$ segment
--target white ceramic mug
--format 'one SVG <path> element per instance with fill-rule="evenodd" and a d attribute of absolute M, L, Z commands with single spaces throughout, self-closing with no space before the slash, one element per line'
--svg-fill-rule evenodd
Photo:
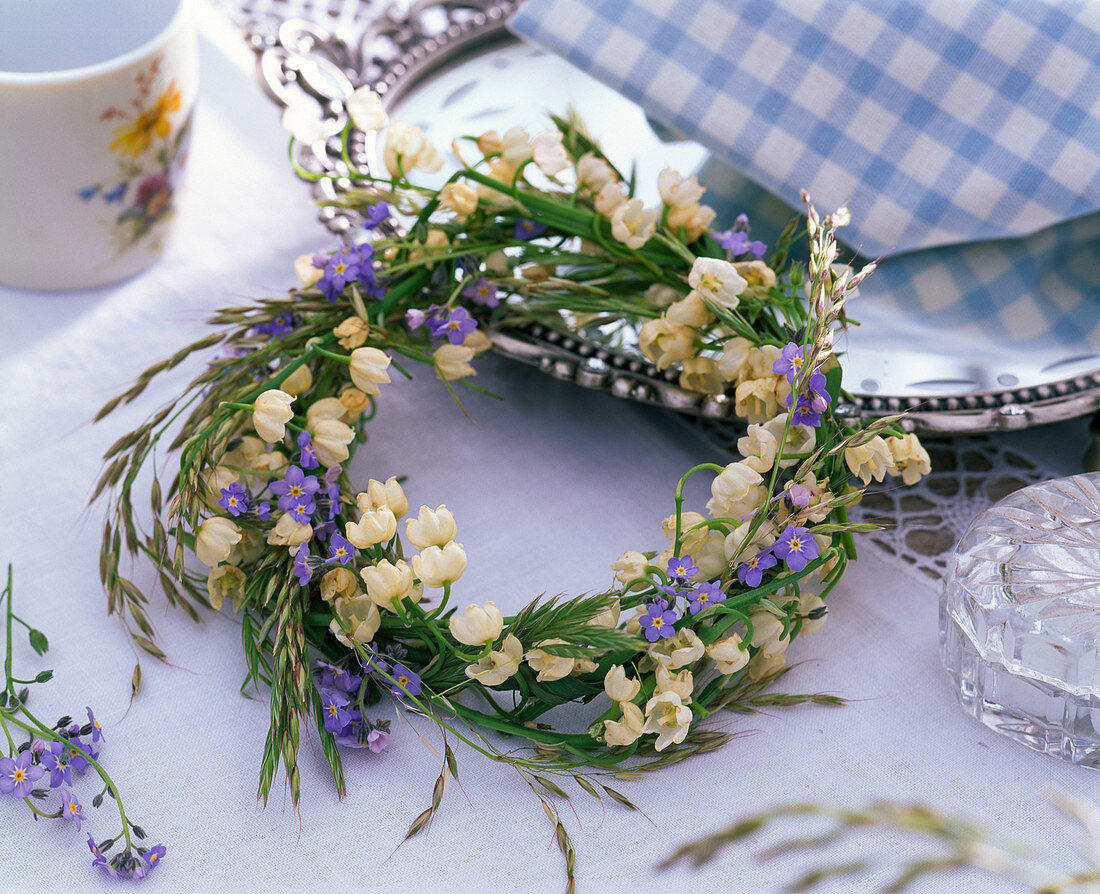
<path fill-rule="evenodd" d="M 198 73 L 197 45 L 184 0 L 0 0 L 0 284 L 41 289 L 88 288 L 124 279 L 149 266 L 160 254 L 175 211 L 187 156 Z"/>

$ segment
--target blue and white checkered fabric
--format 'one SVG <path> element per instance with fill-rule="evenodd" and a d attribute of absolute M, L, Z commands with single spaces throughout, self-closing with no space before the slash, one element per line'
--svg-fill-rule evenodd
<path fill-rule="evenodd" d="M 1001 328 L 1010 344 L 1037 348 L 1062 339 L 1100 345 L 1100 13 L 1097 0 L 643 0 L 528 0 L 510 23 L 516 34 L 550 49 L 640 104 L 653 118 L 708 147 L 749 179 L 744 188 L 798 209 L 800 190 L 806 189 L 821 209 L 849 205 L 853 223 L 843 236 L 865 256 L 890 256 L 867 284 L 877 310 L 889 304 L 923 310 L 922 319 L 964 337 L 969 330 L 989 339 Z M 760 238 L 761 210 L 745 203 Z"/>
<path fill-rule="evenodd" d="M 795 206 L 803 188 L 824 208 L 847 203 L 854 214 L 849 238 L 871 255 L 1031 233 L 1100 208 L 1100 4 L 1043 0 L 609 0 L 530 0 L 511 21 L 515 32 L 558 53 L 641 104 L 655 118 L 711 148 L 753 180 Z"/>

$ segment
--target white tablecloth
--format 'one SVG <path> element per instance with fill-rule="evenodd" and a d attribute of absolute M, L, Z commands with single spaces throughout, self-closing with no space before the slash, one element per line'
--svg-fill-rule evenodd
<path fill-rule="evenodd" d="M 349 794 L 338 801 L 316 742 L 303 737 L 301 810 L 295 813 L 279 787 L 266 811 L 256 809 L 255 788 L 268 708 L 237 691 L 244 672 L 237 624 L 227 613 L 197 625 L 159 605 L 151 612 L 173 665 L 144 660 L 145 689 L 127 712 L 132 655 L 126 638 L 106 612 L 96 573 L 101 509 L 85 509 L 103 450 L 181 383 L 160 382 L 134 407 L 92 426 L 91 415 L 149 364 L 203 333 L 205 313 L 223 304 L 278 293 L 292 283 L 291 260 L 300 253 L 332 245 L 287 165 L 277 113 L 246 74 L 245 51 L 227 25 L 219 46 L 203 40 L 203 81 L 187 197 L 169 253 L 159 265 L 127 283 L 85 294 L 44 294 L 0 289 L 0 455 L 3 461 L 0 561 L 14 563 L 18 612 L 49 634 L 55 679 L 36 697 L 40 713 L 51 718 L 93 704 L 106 729 L 104 760 L 121 788 L 127 810 L 169 853 L 145 886 L 150 891 L 248 891 L 540 892 L 562 890 L 565 876 L 551 829 L 536 800 L 514 772 L 459 747 L 461 787 L 451 787 L 430 831 L 398 848 L 408 823 L 428 805 L 440 761 L 397 716 L 388 753 L 347 755 Z M 579 892 L 778 891 L 792 873 L 750 859 L 751 849 L 732 850 L 698 873 L 682 867 L 659 876 L 653 868 L 675 846 L 757 808 L 797 799 L 851 805 L 884 798 L 927 801 L 945 810 L 983 817 L 1016 836 L 1045 836 L 1054 814 L 1038 800 L 1051 785 L 1100 798 L 1100 776 L 1035 754 L 985 729 L 958 709 L 937 656 L 936 594 L 866 552 L 832 597 L 829 624 L 789 653 L 803 663 L 786 678 L 788 690 L 835 692 L 853 700 L 846 708 L 804 707 L 715 721 L 740 736 L 726 748 L 622 787 L 649 820 L 610 804 L 605 809 L 575 789 L 576 815 L 563 808 L 576 847 Z M 459 602 L 491 599 L 513 611 L 538 594 L 590 592 L 610 584 L 609 564 L 623 549 L 661 547 L 659 520 L 671 512 L 674 482 L 694 462 L 715 458 L 680 420 L 489 358 L 476 381 L 504 396 L 503 404 L 468 392 L 469 422 L 430 375 L 389 387 L 354 469 L 363 479 L 407 473 L 411 503 L 448 503 L 471 561 L 457 592 Z M 92 868 L 83 840 L 67 823 L 34 824 L 20 801 L 0 797 L 0 891 L 95 891 L 115 885 Z M 1059 443 L 1065 472 L 1076 471 L 1085 428 L 1077 423 L 1026 436 L 1031 446 Z M 918 890 L 940 892 L 1013 890 L 970 874 L 934 880 Z M 115 832 L 110 804 L 92 812 L 90 787 L 80 789 L 97 839 Z M 15 661 L 26 676 L 42 665 L 21 640 Z M 828 890 L 874 891 L 870 881 Z M 439 737 L 421 721 L 430 743 Z"/>

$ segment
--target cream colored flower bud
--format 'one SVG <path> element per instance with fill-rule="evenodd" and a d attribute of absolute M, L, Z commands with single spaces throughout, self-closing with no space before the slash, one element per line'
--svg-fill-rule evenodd
<path fill-rule="evenodd" d="M 234 483 L 240 483 L 241 477 L 238 473 L 224 465 L 219 465 L 204 472 L 202 478 L 205 488 L 204 501 L 209 508 L 216 510 L 220 509 L 221 490 Z"/>
<path fill-rule="evenodd" d="M 469 348 L 477 354 L 482 353 L 492 348 L 493 343 L 490 337 L 480 329 L 478 329 L 467 334 L 462 346 Z"/>
<path fill-rule="evenodd" d="M 597 191 L 601 190 L 606 184 L 615 182 L 617 178 L 611 166 L 602 158 L 589 151 L 580 157 L 576 164 L 577 181 L 590 189 Z"/>
<path fill-rule="evenodd" d="M 384 152 L 384 163 L 392 178 L 396 178 L 417 168 L 429 173 L 439 170 L 443 163 L 442 157 L 430 142 L 421 128 L 408 126 L 398 121 L 392 121 L 387 131 Z"/>
<path fill-rule="evenodd" d="M 309 390 L 313 382 L 313 377 L 308 365 L 303 364 L 295 369 L 291 374 L 282 381 L 280 388 L 286 393 L 295 397 Z"/>
<path fill-rule="evenodd" d="M 519 277 L 529 282 L 544 282 L 556 275 L 556 267 L 540 264 L 527 264 L 519 267 L 517 271 Z"/>
<path fill-rule="evenodd" d="M 707 232 L 717 215 L 716 211 L 710 206 L 697 204 L 692 206 L 671 208 L 666 217 L 667 229 L 678 236 L 683 230 L 685 242 L 691 243 Z"/>
<path fill-rule="evenodd" d="M 717 361 L 719 371 L 725 380 L 732 382 L 740 380 L 745 369 L 753 346 L 749 340 L 739 336 L 735 336 L 727 341 L 724 345 L 720 356 Z"/>
<path fill-rule="evenodd" d="M 589 659 L 577 658 L 575 664 L 570 676 L 576 677 L 590 674 L 596 671 L 598 667 L 597 662 Z"/>
<path fill-rule="evenodd" d="M 618 208 L 626 203 L 626 198 L 621 184 L 616 181 L 609 181 L 600 188 L 595 199 L 595 207 L 597 212 L 608 219 Z"/>
<path fill-rule="evenodd" d="M 491 275 L 505 277 L 510 276 L 512 272 L 512 264 L 508 255 L 503 250 L 497 249 L 486 256 L 485 263 L 485 271 Z"/>
<path fill-rule="evenodd" d="M 785 376 L 769 375 L 759 378 L 745 379 L 736 387 L 734 413 L 745 419 L 751 424 L 764 422 L 774 417 L 786 403 L 787 398 L 791 392 L 791 386 Z"/>
<path fill-rule="evenodd" d="M 341 421 L 353 426 L 370 406 L 371 398 L 364 392 L 350 385 L 342 388 L 338 399 L 345 409 Z"/>
<path fill-rule="evenodd" d="M 725 392 L 723 379 L 717 367 L 716 361 L 708 357 L 692 357 L 683 361 L 679 378 L 679 383 L 682 388 L 701 394 L 720 394 Z"/>
<path fill-rule="evenodd" d="M 767 497 L 762 476 L 743 461 L 728 464 L 725 468 L 713 481 L 711 487 L 712 500 L 708 502 L 707 507 L 713 514 L 736 519 L 741 519 L 762 506 Z"/>
<path fill-rule="evenodd" d="M 319 461 L 326 467 L 331 467 L 339 464 L 348 459 L 349 455 L 348 445 L 354 440 L 355 433 L 349 426 L 337 419 L 320 419 L 310 427 L 312 438 L 312 445 Z"/>
<path fill-rule="evenodd" d="M 674 324 L 663 318 L 646 321 L 639 331 L 639 347 L 643 354 L 657 365 L 658 370 L 663 370 L 674 363 L 695 356 L 698 351 L 695 344 L 696 332 L 689 327 Z"/>
<path fill-rule="evenodd" d="M 848 447 L 844 453 L 845 462 L 852 474 L 860 478 L 864 485 L 869 485 L 871 479 L 881 482 L 886 474 L 897 474 L 897 468 L 889 447 L 882 437 L 876 436 L 867 443 L 856 447 Z"/>
<path fill-rule="evenodd" d="M 747 666 L 749 677 L 756 683 L 770 677 L 782 669 L 786 664 L 786 654 L 782 651 L 771 654 L 761 651 L 751 658 Z"/>
<path fill-rule="evenodd" d="M 503 147 L 501 139 L 496 130 L 490 130 L 483 133 L 478 137 L 476 142 L 479 150 L 484 156 L 497 154 L 501 152 Z"/>
<path fill-rule="evenodd" d="M 337 338 L 340 345 L 348 350 L 356 349 L 365 343 L 369 333 L 369 327 L 363 320 L 356 316 L 352 316 L 347 318 L 334 328 L 333 333 Z"/>
<path fill-rule="evenodd" d="M 315 284 L 323 275 L 323 269 L 316 267 L 313 263 L 313 255 L 305 254 L 298 257 L 294 263 L 294 269 L 300 283 L 303 288 L 308 288 Z"/>
<path fill-rule="evenodd" d="M 634 198 L 627 200 L 614 209 L 610 217 L 612 236 L 632 250 L 640 249 L 656 232 L 656 226 L 660 215 L 657 209 L 645 209 L 641 199 Z"/>
<path fill-rule="evenodd" d="M 541 648 L 536 648 L 529 651 L 526 656 L 527 662 L 537 673 L 536 682 L 550 682 L 564 678 L 572 672 L 575 666 L 575 659 L 571 657 L 558 656 L 545 651 Z M 557 638 L 552 638 L 539 643 L 539 647 L 553 645 L 563 645 L 567 641 Z"/>
<path fill-rule="evenodd" d="M 325 573 L 322 577 L 320 585 L 321 596 L 324 601 L 329 602 L 338 597 L 346 598 L 352 598 L 361 593 L 356 576 L 350 568 L 338 566 Z"/>
<path fill-rule="evenodd" d="M 453 182 L 445 185 L 441 190 L 439 195 L 440 205 L 447 210 L 451 211 L 462 217 L 472 214 L 478 208 L 478 195 L 476 190 L 463 182 Z"/>
<path fill-rule="evenodd" d="M 616 579 L 625 586 L 635 579 L 645 576 L 645 570 L 648 564 L 648 560 L 640 551 L 627 550 L 611 565 L 612 570 L 616 572 Z"/>
<path fill-rule="evenodd" d="M 329 629 L 339 641 L 350 648 L 353 641 L 362 644 L 371 643 L 381 624 L 381 615 L 376 605 L 363 593 L 350 599 L 341 597 L 334 600 L 333 609 L 335 616 L 330 623 Z M 344 632 L 346 627 L 348 633 Z"/>
<path fill-rule="evenodd" d="M 345 536 L 354 546 L 360 549 L 366 549 L 372 546 L 392 540 L 396 533 L 397 524 L 395 515 L 387 506 L 362 513 L 359 523 L 349 522 L 345 524 Z"/>
<path fill-rule="evenodd" d="M 501 140 L 501 152 L 502 160 L 514 169 L 519 168 L 523 163 L 532 158 L 532 148 L 529 136 L 526 130 L 518 126 L 513 126 L 506 131 Z"/>
<path fill-rule="evenodd" d="M 661 308 L 666 307 L 685 297 L 683 291 L 674 287 L 662 283 L 658 283 L 648 287 L 644 293 L 644 297 L 647 302 L 657 307 Z"/>
<path fill-rule="evenodd" d="M 893 474 L 901 473 L 903 482 L 907 485 L 914 485 L 922 476 L 931 473 L 931 464 L 929 455 L 920 442 L 916 434 L 909 433 L 900 438 L 894 437 L 887 438 L 886 442 L 897 471 Z"/>
<path fill-rule="evenodd" d="M 366 585 L 369 598 L 380 607 L 395 611 L 394 603 L 411 595 L 413 590 L 413 573 L 411 567 L 401 559 L 395 565 L 385 559 L 376 564 L 362 569 L 360 573 Z"/>
<path fill-rule="evenodd" d="M 776 285 L 777 279 L 775 272 L 761 260 L 735 262 L 733 266 L 738 273 L 751 285 L 763 288 L 770 288 Z"/>
<path fill-rule="evenodd" d="M 234 522 L 224 517 L 216 516 L 207 519 L 203 522 L 196 536 L 194 549 L 197 559 L 209 567 L 213 567 L 228 559 L 234 545 L 242 539 L 242 532 Z"/>
<path fill-rule="evenodd" d="M 383 107 L 380 96 L 371 88 L 364 85 L 355 89 L 345 102 L 345 106 L 355 126 L 365 132 L 374 131 L 386 126 L 389 122 L 389 118 Z"/>
<path fill-rule="evenodd" d="M 532 142 L 532 155 L 535 163 L 546 176 L 551 177 L 559 173 L 569 167 L 571 162 L 562 142 L 563 136 L 560 130 L 554 129 L 543 132 L 536 136 Z"/>
<path fill-rule="evenodd" d="M 232 565 L 223 564 L 211 569 L 207 578 L 207 590 L 211 607 L 216 611 L 220 610 L 225 599 L 228 598 L 232 600 L 234 612 L 238 611 L 243 601 L 246 576 L 239 568 Z"/>
<path fill-rule="evenodd" d="M 355 386 L 364 392 L 371 395 L 380 395 L 379 384 L 391 382 L 387 369 L 391 362 L 391 358 L 382 350 L 372 347 L 363 347 L 355 349 L 350 356 L 350 375 Z"/>
<path fill-rule="evenodd" d="M 673 637 L 659 640 L 647 648 L 647 654 L 654 664 L 671 670 L 675 670 L 692 664 L 698 660 L 704 655 L 705 647 L 696 633 L 688 626 L 676 632 Z"/>
<path fill-rule="evenodd" d="M 417 519 L 411 519 L 407 522 L 406 537 L 419 551 L 433 545 L 442 547 L 457 537 L 454 516 L 443 504 L 433 511 L 426 506 L 420 507 Z"/>
<path fill-rule="evenodd" d="M 294 399 L 292 395 L 277 389 L 273 389 L 261 393 L 254 403 L 252 418 L 253 426 L 262 440 L 269 443 L 280 442 L 285 435 L 285 424 L 291 420 L 294 414 L 291 405 Z"/>
<path fill-rule="evenodd" d="M 316 423 L 324 419 L 342 419 L 347 409 L 337 397 L 325 397 L 312 403 L 306 410 L 307 429 L 312 429 Z"/>
<path fill-rule="evenodd" d="M 476 375 L 476 371 L 469 362 L 473 357 L 475 353 L 474 349 L 464 345 L 456 345 L 445 343 L 434 351 L 433 358 L 437 377 L 447 380 L 453 380 L 469 376 Z"/>
<path fill-rule="evenodd" d="M 695 176 L 685 180 L 679 172 L 669 168 L 665 168 L 658 174 L 658 189 L 663 202 L 673 208 L 684 208 L 697 204 L 705 192 L 705 188 L 700 186 Z"/>
<path fill-rule="evenodd" d="M 503 616 L 493 601 L 489 601 L 483 606 L 475 604 L 468 605 L 461 614 L 457 613 L 450 618 L 449 629 L 456 641 L 466 645 L 479 646 L 496 641 L 503 629 Z"/>
<path fill-rule="evenodd" d="M 267 544 L 276 546 L 283 545 L 290 547 L 295 553 L 299 545 L 309 540 L 313 534 L 313 530 L 310 524 L 298 524 L 290 513 L 285 513 L 277 520 L 275 527 L 268 533 Z"/>
<path fill-rule="evenodd" d="M 632 702 L 640 691 L 640 680 L 626 677 L 625 669 L 620 665 L 613 665 L 608 671 L 604 679 L 604 690 L 613 701 L 620 702 Z"/>
<path fill-rule="evenodd" d="M 693 717 L 691 710 L 686 706 L 675 692 L 665 691 L 656 695 L 647 702 L 645 710 L 646 718 L 642 733 L 658 733 L 658 738 L 654 746 L 658 752 L 672 744 L 677 744 L 683 741 L 687 734 Z"/>
<path fill-rule="evenodd" d="M 716 668 L 720 674 L 726 675 L 735 673 L 745 667 L 750 658 L 750 654 L 738 633 L 733 633 L 725 638 L 707 647 L 706 651 L 708 656 L 714 661 Z"/>
<path fill-rule="evenodd" d="M 799 611 L 803 618 L 801 630 L 801 635 L 808 635 L 814 633 L 824 625 L 827 615 L 826 603 L 819 595 L 806 591 L 802 591 L 799 596 Z M 810 617 L 813 613 L 817 617 Z"/>
<path fill-rule="evenodd" d="M 495 158 L 489 162 L 489 173 L 492 179 L 509 186 L 513 184 L 517 173 L 515 168 L 501 159 Z M 509 195 L 483 183 L 478 183 L 475 188 L 480 199 L 498 207 L 511 205 L 513 201 Z"/>
<path fill-rule="evenodd" d="M 690 703 L 694 685 L 693 675 L 690 670 L 684 670 L 679 673 L 674 673 L 669 669 L 659 664 L 655 671 L 657 684 L 655 694 L 663 692 L 675 692 L 685 704 Z"/>
<path fill-rule="evenodd" d="M 592 619 L 591 624 L 600 627 L 607 629 L 613 629 L 617 626 L 621 611 L 621 606 L 619 598 L 615 598 L 611 603 L 608 608 Z"/>
<path fill-rule="evenodd" d="M 704 516 L 694 511 L 683 511 L 680 515 L 680 521 L 681 547 L 683 552 L 694 556 L 695 548 L 705 540 L 707 535 L 707 528 L 701 528 L 690 533 L 686 533 L 694 527 L 703 524 L 706 520 Z M 677 515 L 673 514 L 664 519 L 661 524 L 662 532 L 667 539 L 671 541 L 675 539 Z"/>
<path fill-rule="evenodd" d="M 629 746 L 635 742 L 642 734 L 645 719 L 640 707 L 629 702 L 625 702 L 620 705 L 623 713 L 622 719 L 618 721 L 610 720 L 604 721 L 604 740 L 609 747 Z"/>
<path fill-rule="evenodd" d="M 359 511 L 363 513 L 373 509 L 388 507 L 397 519 L 403 518 L 408 509 L 408 501 L 400 484 L 396 478 L 391 476 L 384 483 L 374 479 L 369 479 L 367 491 L 357 495 L 357 503 Z"/>
<path fill-rule="evenodd" d="M 693 290 L 685 297 L 669 306 L 664 314 L 664 318 L 676 325 L 689 326 L 700 330 L 715 321 L 715 317 L 706 306 L 700 293 Z"/>
<path fill-rule="evenodd" d="M 476 663 L 468 666 L 465 671 L 467 676 L 486 686 L 500 685 L 518 672 L 523 655 L 523 645 L 514 635 L 510 634 L 505 637 L 501 650 L 494 650 Z"/>
<path fill-rule="evenodd" d="M 439 588 L 448 582 L 453 583 L 461 577 L 467 566 L 467 556 L 459 544 L 452 542 L 441 548 L 433 545 L 426 548 L 411 560 L 417 577 L 428 587 Z"/>
<path fill-rule="evenodd" d="M 764 654 L 773 655 L 785 651 L 790 641 L 784 638 L 783 623 L 774 615 L 770 612 L 765 610 L 759 610 L 750 613 L 749 620 L 752 626 L 753 633 L 750 644 L 760 649 Z"/>

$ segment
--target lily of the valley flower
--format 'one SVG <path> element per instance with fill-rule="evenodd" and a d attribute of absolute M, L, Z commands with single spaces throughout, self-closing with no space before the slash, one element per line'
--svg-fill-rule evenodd
<path fill-rule="evenodd" d="M 232 521 L 222 516 L 215 516 L 205 520 L 200 527 L 195 539 L 195 552 L 198 559 L 209 567 L 213 567 L 228 559 L 233 548 L 242 538 L 242 530 Z"/>
<path fill-rule="evenodd" d="M 412 564 L 417 577 L 428 587 L 441 587 L 446 583 L 452 583 L 461 577 L 467 567 L 467 556 L 459 544 L 452 542 L 441 548 L 433 545 L 428 547 L 412 558 Z"/>
<path fill-rule="evenodd" d="M 467 676 L 486 686 L 500 685 L 518 672 L 523 655 L 523 647 L 520 641 L 510 633 L 505 638 L 501 649 L 492 651 L 477 662 L 468 666 L 465 671 Z"/>
<path fill-rule="evenodd" d="M 620 721 L 611 720 L 604 721 L 604 738 L 607 745 L 613 747 L 631 745 L 642 735 L 645 719 L 641 709 L 635 704 L 628 702 L 624 702 L 620 706 L 624 715 Z"/>
<path fill-rule="evenodd" d="M 413 572 L 411 567 L 401 559 L 395 565 L 387 560 L 382 560 L 376 564 L 362 569 L 360 573 L 366 585 L 369 598 L 378 606 L 393 611 L 395 601 L 401 600 L 413 594 Z"/>
<path fill-rule="evenodd" d="M 571 657 L 554 655 L 540 648 L 541 646 L 565 644 L 565 640 L 558 638 L 552 638 L 539 643 L 537 648 L 531 650 L 525 655 L 529 665 L 538 672 L 536 682 L 550 682 L 564 678 L 572 672 L 575 666 L 575 659 Z"/>
<path fill-rule="evenodd" d="M 376 396 L 380 394 L 379 384 L 390 383 L 391 379 L 387 371 L 392 359 L 382 350 L 372 347 L 361 347 L 354 350 L 350 356 L 350 372 L 351 378 L 356 387 L 370 395 Z"/>
<path fill-rule="evenodd" d="M 394 513 L 387 505 L 377 509 L 365 511 L 358 522 L 348 522 L 345 526 L 345 536 L 354 546 L 360 549 L 366 549 L 377 544 L 389 542 L 396 535 L 397 521 Z"/>
<path fill-rule="evenodd" d="M 489 601 L 483 606 L 475 604 L 468 605 L 462 613 L 453 615 L 449 623 L 450 632 L 457 641 L 466 645 L 479 646 L 493 642 L 499 637 L 503 629 L 503 616 L 493 601 Z"/>
<path fill-rule="evenodd" d="M 665 691 L 656 695 L 647 702 L 645 710 L 646 718 L 642 733 L 657 733 L 658 737 L 654 746 L 656 751 L 661 752 L 671 744 L 678 744 L 686 738 L 693 716 L 690 708 L 683 704 L 679 695 L 671 691 Z"/>
<path fill-rule="evenodd" d="M 277 389 L 271 389 L 260 394 L 253 406 L 252 422 L 260 438 L 267 443 L 276 443 L 281 441 L 285 435 L 285 424 L 291 420 L 294 414 L 291 405 L 294 399 L 292 395 Z"/>
<path fill-rule="evenodd" d="M 456 524 L 453 515 L 444 505 L 439 505 L 435 511 L 421 505 L 417 519 L 411 519 L 407 522 L 406 533 L 407 538 L 419 551 L 433 545 L 443 547 L 457 536 Z"/>

